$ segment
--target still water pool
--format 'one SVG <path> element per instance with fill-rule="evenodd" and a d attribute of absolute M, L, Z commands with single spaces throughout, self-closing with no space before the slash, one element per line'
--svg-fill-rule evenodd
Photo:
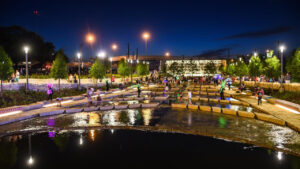
<path fill-rule="evenodd" d="M 0 143 L 1 163 L 1 168 L 12 169 L 30 168 L 45 169 L 53 169 L 68 168 L 72 169 L 99 168 L 178 168 L 204 168 L 217 169 L 221 168 L 240 169 L 290 169 L 298 169 L 300 166 L 300 161 L 297 157 L 266 149 L 239 143 L 216 139 L 209 137 L 170 133 L 135 130 L 99 130 L 101 129 L 83 130 L 63 130 L 50 136 L 48 132 L 42 132 L 27 134 L 16 135 L 8 137 L 4 137 Z M 29 165 L 29 158 L 31 160 Z"/>
<path fill-rule="evenodd" d="M 0 169 L 19 168 L 28 168 L 28 159 L 31 153 L 33 160 L 32 168 L 93 168 L 88 166 L 97 165 L 99 169 L 105 167 L 116 168 L 124 167 L 145 168 L 167 168 L 180 166 L 190 168 L 196 164 L 199 168 L 273 168 L 296 169 L 300 168 L 300 134 L 287 127 L 283 127 L 257 120 L 215 113 L 188 110 L 174 109 L 167 107 L 162 107 L 155 109 L 134 109 L 90 112 L 85 112 L 30 119 L 21 122 L 0 126 Z"/>

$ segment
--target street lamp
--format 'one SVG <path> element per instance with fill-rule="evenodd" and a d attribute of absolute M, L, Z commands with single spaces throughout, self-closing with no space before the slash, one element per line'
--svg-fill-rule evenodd
<path fill-rule="evenodd" d="M 284 46 L 280 46 L 279 49 L 280 49 L 281 57 L 281 81 L 280 90 L 278 91 L 283 92 L 283 75 L 284 77 L 283 72 L 283 52 L 285 48 Z"/>
<path fill-rule="evenodd" d="M 106 54 L 104 51 L 100 51 L 102 52 L 99 52 L 97 56 L 101 58 L 104 58 Z"/>
<path fill-rule="evenodd" d="M 29 47 L 25 46 L 24 49 L 25 53 L 26 57 L 25 55 L 26 59 L 26 89 L 27 91 L 29 86 L 28 75 L 28 55 Z"/>
<path fill-rule="evenodd" d="M 117 50 L 118 46 L 115 44 L 112 45 L 112 49 L 114 52 L 114 57 L 115 55 L 115 51 Z M 111 64 L 111 87 L 112 85 L 112 57 L 110 58 Z"/>
<path fill-rule="evenodd" d="M 257 52 L 254 52 L 254 56 L 256 57 L 257 56 Z"/>
<path fill-rule="evenodd" d="M 148 32 L 144 32 L 142 36 L 145 41 L 145 56 L 147 56 L 147 42 L 150 37 L 150 34 Z"/>
<path fill-rule="evenodd" d="M 78 88 L 81 89 L 80 76 L 80 65 L 81 53 L 79 52 L 77 53 L 78 63 Z"/>
<path fill-rule="evenodd" d="M 86 36 L 86 42 L 92 45 L 95 41 L 96 39 L 94 34 L 90 33 L 89 32 Z"/>
<path fill-rule="evenodd" d="M 131 58 L 130 62 L 131 66 L 131 84 L 132 82 L 132 66 L 133 60 Z"/>

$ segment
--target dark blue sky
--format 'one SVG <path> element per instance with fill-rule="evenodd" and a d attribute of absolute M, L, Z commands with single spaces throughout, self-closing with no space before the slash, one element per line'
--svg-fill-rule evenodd
<path fill-rule="evenodd" d="M 197 0 L 193 1 L 189 0 L 180 1 L 172 0 L 167 1 L 163 0 L 132 1 L 128 0 L 101 1 L 58 0 L 42 0 L 36 1 L 26 0 L 1 0 L 0 11 L 0 26 L 20 25 L 32 31 L 36 31 L 44 37 L 46 41 L 52 41 L 57 48 L 63 48 L 70 57 L 74 56 L 84 38 L 84 35 L 89 31 L 97 34 L 97 40 L 92 49 L 86 45 L 83 51 L 85 55 L 95 53 L 102 49 L 110 53 L 110 47 L 113 42 L 119 45 L 118 55 L 124 55 L 127 51 L 127 42 L 131 44 L 132 49 L 139 48 L 140 54 L 144 54 L 144 42 L 141 37 L 141 33 L 146 30 L 152 34 L 148 44 L 148 53 L 158 55 L 170 51 L 172 55 L 195 55 L 207 52 L 223 52 L 226 48 L 230 48 L 232 54 L 243 54 L 253 52 L 256 47 L 258 51 L 263 51 L 267 48 L 275 49 L 278 40 L 282 41 L 289 51 L 300 46 L 300 10 L 298 9 L 300 4 L 297 0 L 234 0 L 236 1 L 222 0 L 218 1 L 214 0 L 205 1 Z M 36 19 L 32 12 L 37 9 L 40 14 Z"/>

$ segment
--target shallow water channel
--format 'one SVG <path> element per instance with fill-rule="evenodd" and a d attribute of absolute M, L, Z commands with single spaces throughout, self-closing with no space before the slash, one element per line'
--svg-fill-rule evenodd
<path fill-rule="evenodd" d="M 190 110 L 174 109 L 167 107 L 162 107 L 154 109 L 133 109 L 89 112 L 85 112 L 30 119 L 21 122 L 0 126 L 0 153 L 13 153 L 14 150 L 6 149 L 6 144 L 14 144 L 18 151 L 14 168 L 18 168 L 25 163 L 23 157 L 28 151 L 27 135 L 32 133 L 32 145 L 33 149 L 32 153 L 38 154 L 40 168 L 62 167 L 56 162 L 52 163 L 50 159 L 58 158 L 60 156 L 71 156 L 66 159 L 65 163 L 72 163 L 73 159 L 81 158 L 84 154 L 93 160 L 95 152 L 92 147 L 96 147 L 100 143 L 100 156 L 106 159 L 105 165 L 109 165 L 108 161 L 113 160 L 103 156 L 107 153 L 112 159 L 114 154 L 118 154 L 115 159 L 120 161 L 125 165 L 135 165 L 128 159 L 131 157 L 123 157 L 119 154 L 128 153 L 132 155 L 132 159 L 138 159 L 145 155 L 143 160 L 136 162 L 137 166 L 144 164 L 141 162 L 156 164 L 161 160 L 162 156 L 166 157 L 165 165 L 168 160 L 180 161 L 176 162 L 182 165 L 186 162 L 190 165 L 198 163 L 197 158 L 203 159 L 203 164 L 207 165 L 211 164 L 213 168 L 226 167 L 239 168 L 252 167 L 259 168 L 264 165 L 267 168 L 291 168 L 295 166 L 300 168 L 300 162 L 298 157 L 300 154 L 300 135 L 292 129 L 257 120 L 215 113 Z M 84 148 L 77 147 L 80 139 L 84 142 L 92 143 Z M 77 152 L 84 151 L 83 155 L 79 155 L 73 154 L 73 151 Z M 245 161 L 251 161 L 251 165 L 242 166 Z M 64 141 L 67 139 L 67 143 L 57 143 L 56 139 Z M 187 154 L 189 154 L 191 162 L 186 158 Z M 245 155 L 245 159 L 241 159 L 240 154 Z M 88 163 L 84 157 L 82 163 Z M 270 162 L 262 163 L 265 160 L 271 160 Z M 238 163 L 228 162 L 230 159 Z M 222 161 L 215 164 L 214 160 Z M 51 154 L 58 157 L 49 157 Z M 57 150 L 64 146 L 63 150 Z M 147 162 L 146 157 L 151 160 Z M 156 156 L 151 158 L 152 154 Z M 176 163 L 170 164 L 176 166 Z M 236 143 L 241 142 L 246 144 Z"/>

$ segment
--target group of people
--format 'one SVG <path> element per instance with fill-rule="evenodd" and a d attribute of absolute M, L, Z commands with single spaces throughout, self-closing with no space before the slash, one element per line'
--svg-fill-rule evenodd
<path fill-rule="evenodd" d="M 18 82 L 19 82 L 20 76 L 20 74 L 18 70 L 15 71 L 17 72 L 12 73 L 10 80 L 11 83 Z"/>
<path fill-rule="evenodd" d="M 69 77 L 69 79 L 68 79 L 70 83 L 77 83 L 78 79 L 78 75 L 75 73 L 74 75 L 70 74 Z"/>

